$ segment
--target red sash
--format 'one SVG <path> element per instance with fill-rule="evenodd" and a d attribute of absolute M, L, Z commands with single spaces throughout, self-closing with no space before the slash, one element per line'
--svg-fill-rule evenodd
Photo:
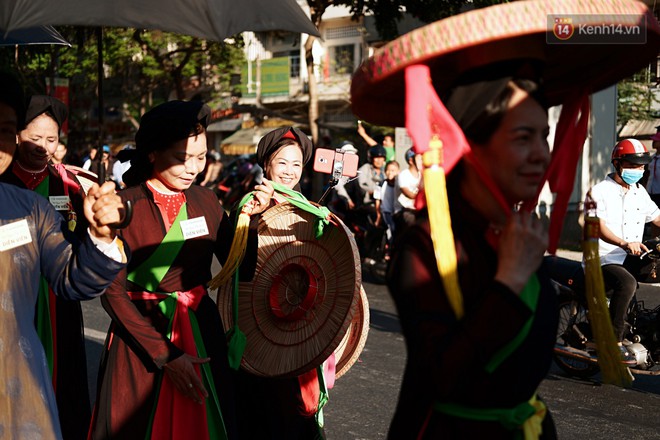
<path fill-rule="evenodd" d="M 170 439 L 182 439 L 209 440 L 207 420 L 206 402 L 199 406 L 178 391 L 167 375 L 164 373 L 160 389 L 157 405 L 152 426 L 151 439 L 161 440 Z M 175 345 L 189 355 L 197 357 L 198 355 L 192 327 L 188 315 L 189 309 L 196 310 L 201 300 L 207 293 L 203 286 L 197 286 L 191 290 L 182 292 L 165 293 L 141 292 L 127 292 L 132 300 L 163 300 L 173 297 L 177 298 L 172 320 L 170 341 Z M 194 365 L 198 375 L 201 379 L 200 366 Z"/>

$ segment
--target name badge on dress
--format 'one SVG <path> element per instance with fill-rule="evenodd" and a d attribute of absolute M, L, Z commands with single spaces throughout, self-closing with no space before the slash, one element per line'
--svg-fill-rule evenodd
<path fill-rule="evenodd" d="M 27 220 L 23 219 L 15 222 L 0 226 L 0 253 L 32 242 L 32 238 L 30 232 Z"/>
<path fill-rule="evenodd" d="M 69 204 L 70 200 L 69 196 L 65 195 L 63 196 L 49 196 L 49 200 L 51 204 L 56 210 L 61 211 L 67 211 L 68 209 Z"/>
<path fill-rule="evenodd" d="M 204 217 L 195 218 L 183 221 L 180 222 L 181 229 L 185 240 L 191 239 L 197 237 L 204 236 L 209 234 L 207 224 Z"/>

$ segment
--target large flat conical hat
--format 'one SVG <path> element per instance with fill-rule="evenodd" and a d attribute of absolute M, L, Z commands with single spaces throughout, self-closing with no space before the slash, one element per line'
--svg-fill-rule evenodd
<path fill-rule="evenodd" d="M 354 113 L 362 119 L 382 125 L 403 126 L 405 118 L 405 89 L 404 72 L 406 67 L 417 64 L 424 64 L 430 67 L 433 84 L 441 98 L 444 91 L 466 72 L 480 68 L 507 69 L 508 63 L 518 60 L 530 60 L 537 67 L 550 105 L 562 104 L 570 96 L 583 91 L 594 92 L 611 85 L 641 69 L 657 56 L 660 46 L 660 26 L 650 10 L 641 2 L 633 0 L 529 0 L 508 3 L 471 11 L 444 19 L 412 31 L 389 43 L 378 50 L 358 68 L 353 77 L 351 87 L 351 100 Z"/>
<path fill-rule="evenodd" d="M 346 373 L 354 364 L 358 359 L 364 348 L 368 336 L 370 319 L 368 297 L 363 287 L 360 288 L 360 299 L 356 302 L 353 317 L 344 337 L 338 346 L 335 351 L 336 369 L 335 378 L 338 379 Z"/>
<path fill-rule="evenodd" d="M 331 355 L 344 337 L 355 313 L 361 285 L 360 259 L 353 236 L 340 220 L 334 216 L 320 239 L 315 238 L 315 216 L 284 201 L 262 213 L 258 228 L 259 238 L 257 267 L 252 281 L 239 283 L 238 310 L 238 325 L 248 338 L 241 367 L 252 374 L 269 377 L 296 376 L 317 367 Z M 231 285 L 220 287 L 218 294 L 218 305 L 226 330 L 233 326 Z"/>

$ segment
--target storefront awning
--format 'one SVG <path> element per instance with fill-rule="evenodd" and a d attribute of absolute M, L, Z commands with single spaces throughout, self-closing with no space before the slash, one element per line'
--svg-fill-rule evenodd
<path fill-rule="evenodd" d="M 232 135 L 221 141 L 221 149 L 223 155 L 231 155 L 252 154 L 256 152 L 256 146 L 262 135 L 258 129 L 254 128 L 249 128 L 245 129 L 241 129 L 232 134 Z"/>
<path fill-rule="evenodd" d="M 233 132 L 239 129 L 242 124 L 242 120 L 238 118 L 232 119 L 227 119 L 216 121 L 210 124 L 207 128 L 207 132 Z"/>

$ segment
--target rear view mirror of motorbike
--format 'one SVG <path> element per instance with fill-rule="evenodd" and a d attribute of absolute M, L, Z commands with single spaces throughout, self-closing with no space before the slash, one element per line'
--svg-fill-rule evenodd
<path fill-rule="evenodd" d="M 331 174 L 336 179 L 342 176 L 350 177 L 354 177 L 357 175 L 359 159 L 359 155 L 352 153 L 344 153 L 335 150 L 318 148 L 315 153 L 313 169 L 314 171 L 326 174 Z"/>

